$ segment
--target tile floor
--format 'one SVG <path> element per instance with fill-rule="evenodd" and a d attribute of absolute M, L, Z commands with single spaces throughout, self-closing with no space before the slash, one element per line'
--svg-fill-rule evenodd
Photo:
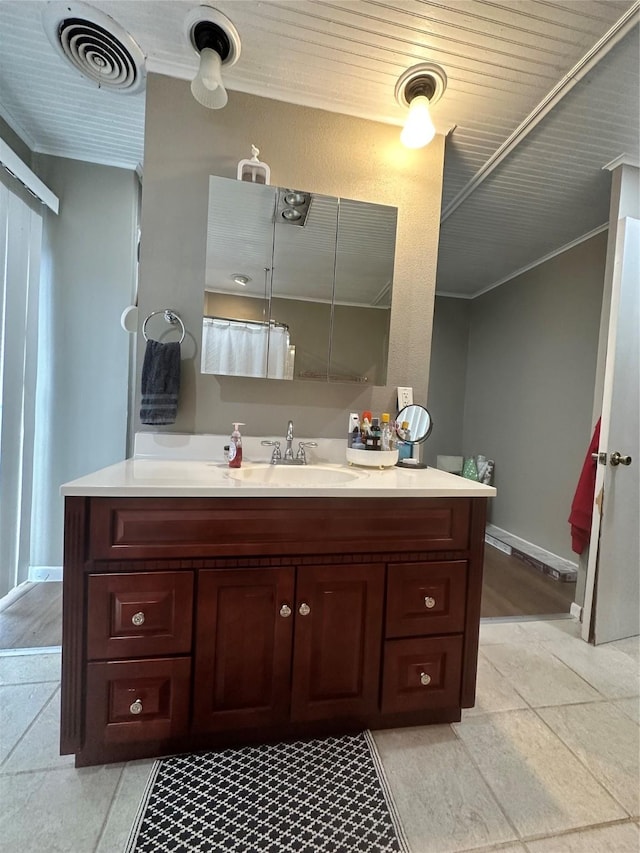
<path fill-rule="evenodd" d="M 637 853 L 640 849 L 640 797 L 639 774 L 640 642 L 637 638 L 594 648 L 578 639 L 578 625 L 571 620 L 482 623 L 477 705 L 458 724 L 375 732 L 375 738 L 413 853 L 452 853 L 456 851 L 519 853 Z M 121 853 L 152 763 L 145 761 L 75 770 L 72 758 L 57 755 L 59 706 L 59 653 L 0 656 L 0 852 L 5 853 Z"/>

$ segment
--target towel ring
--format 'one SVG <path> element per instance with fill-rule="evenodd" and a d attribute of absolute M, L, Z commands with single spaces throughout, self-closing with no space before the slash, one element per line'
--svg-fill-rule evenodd
<path fill-rule="evenodd" d="M 179 322 L 182 332 L 181 338 L 178 343 L 182 343 L 185 337 L 186 331 L 183 321 L 177 313 L 169 309 L 164 309 L 152 312 L 146 317 L 146 318 L 143 324 L 142 333 L 145 341 L 148 341 L 149 339 L 146 333 L 146 328 L 149 320 L 154 316 L 161 314 L 163 314 L 166 322 L 173 325 Z"/>

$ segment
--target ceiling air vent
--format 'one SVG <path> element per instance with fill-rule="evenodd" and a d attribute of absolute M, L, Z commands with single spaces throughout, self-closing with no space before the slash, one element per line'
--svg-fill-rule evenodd
<path fill-rule="evenodd" d="M 48 3 L 44 15 L 44 27 L 50 42 L 74 67 L 99 86 L 113 91 L 132 94 L 144 88 L 146 74 L 144 54 L 138 44 L 113 18 L 86 4 L 78 2 Z"/>

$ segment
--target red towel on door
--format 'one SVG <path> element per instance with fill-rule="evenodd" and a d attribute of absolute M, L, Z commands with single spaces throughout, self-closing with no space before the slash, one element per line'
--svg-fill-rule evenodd
<path fill-rule="evenodd" d="M 598 419 L 584 462 L 571 507 L 570 515 L 568 520 L 571 527 L 572 549 L 576 554 L 581 554 L 589 543 L 591 528 L 597 466 L 597 460 L 592 458 L 592 454 L 598 451 L 600 431 L 600 419 Z"/>

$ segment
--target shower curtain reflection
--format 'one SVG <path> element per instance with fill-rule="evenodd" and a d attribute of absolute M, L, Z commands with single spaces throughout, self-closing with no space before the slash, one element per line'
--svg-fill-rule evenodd
<path fill-rule="evenodd" d="M 203 322 L 201 372 L 226 375 L 281 379 L 293 379 L 293 364 L 296 350 L 290 343 L 289 329 L 285 326 L 269 323 L 238 321 L 213 317 L 203 317 Z"/>

